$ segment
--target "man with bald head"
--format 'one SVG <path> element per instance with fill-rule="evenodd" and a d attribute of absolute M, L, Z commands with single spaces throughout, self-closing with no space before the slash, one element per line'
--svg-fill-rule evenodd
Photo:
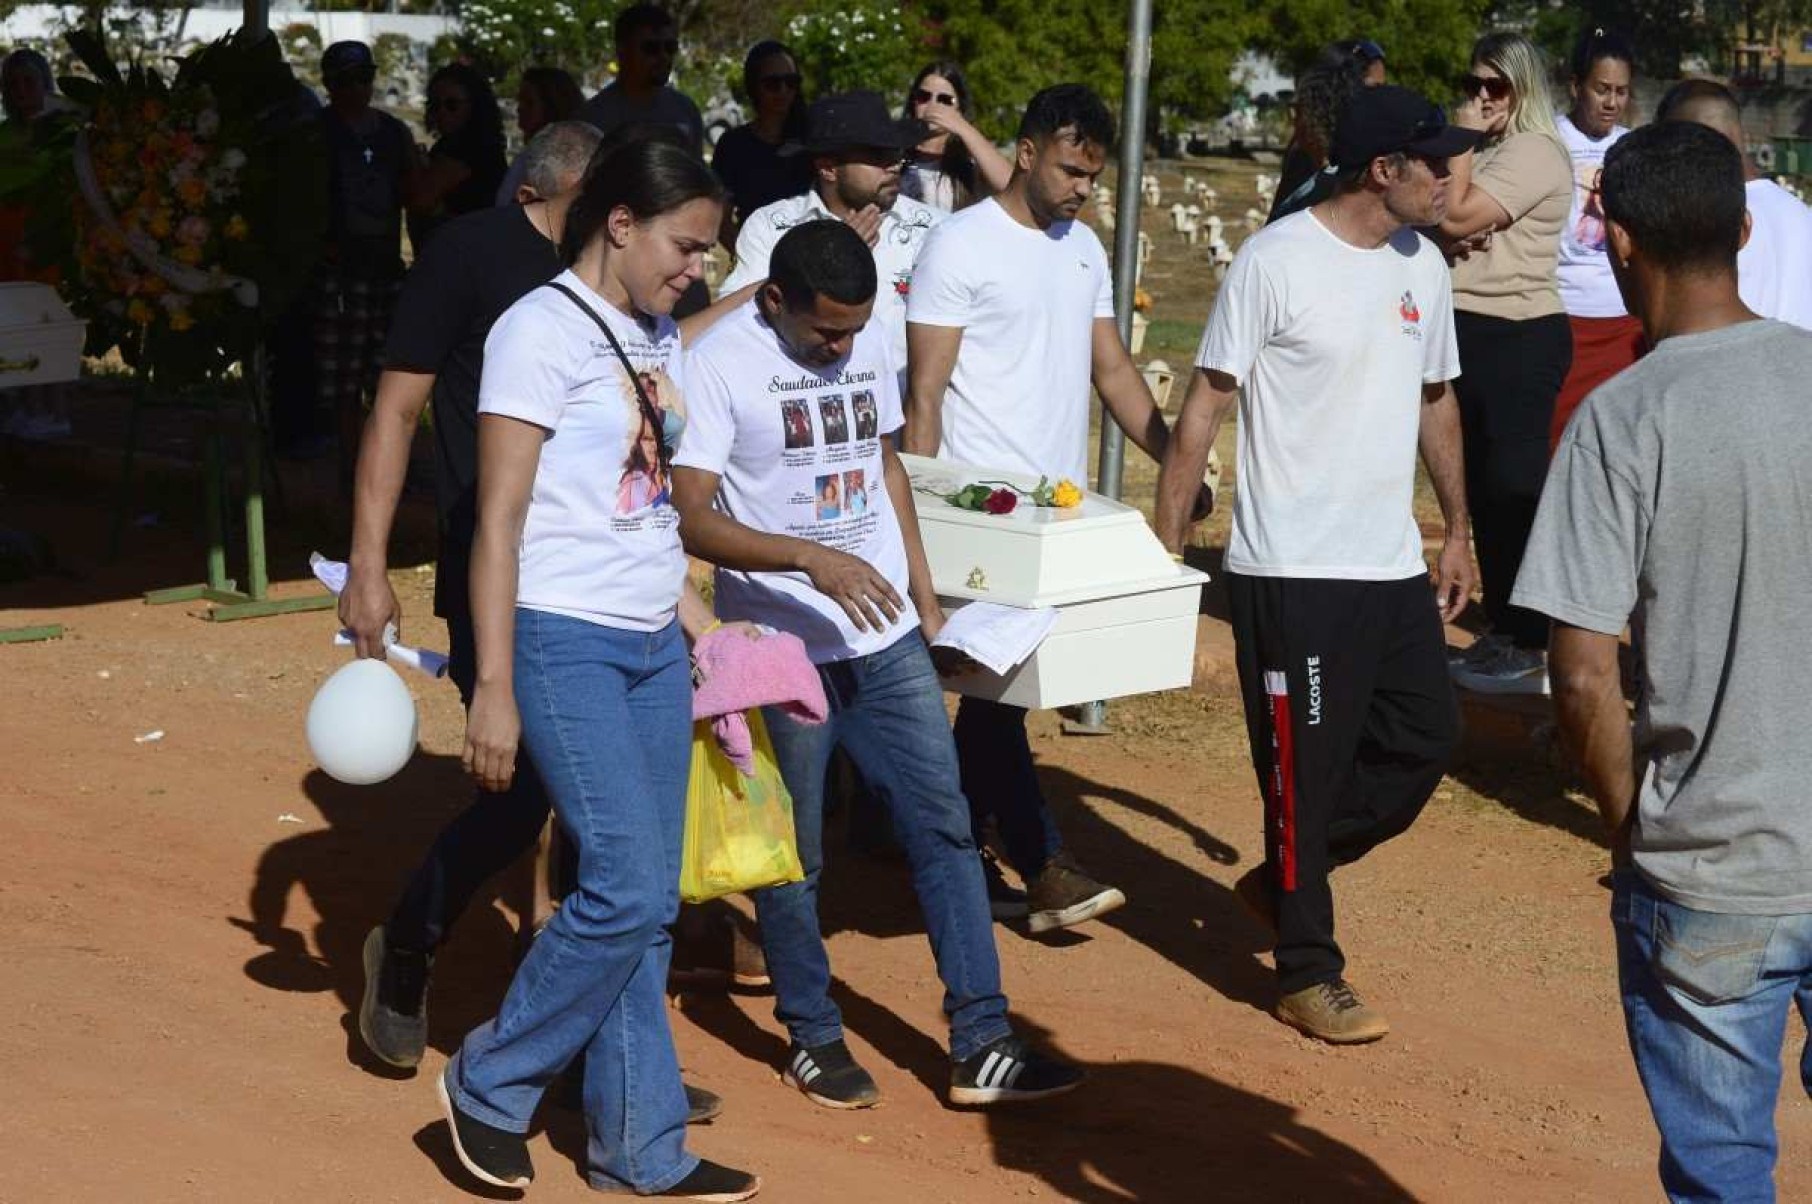
<path fill-rule="evenodd" d="M 1733 142 L 1743 159 L 1750 228 L 1747 241 L 1738 257 L 1739 288 L 1742 300 L 1754 313 L 1812 330 L 1812 210 L 1774 182 L 1763 178 L 1747 152 L 1739 102 L 1727 87 L 1713 80 L 1693 79 L 1676 84 L 1665 96 L 1656 115 L 1660 121 L 1691 121 L 1706 126 Z"/>

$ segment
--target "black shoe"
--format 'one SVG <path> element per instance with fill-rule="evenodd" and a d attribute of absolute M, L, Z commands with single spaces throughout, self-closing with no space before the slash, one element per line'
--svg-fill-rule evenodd
<path fill-rule="evenodd" d="M 391 946 L 382 924 L 370 931 L 363 948 L 365 987 L 358 1018 L 359 1033 L 372 1054 L 387 1064 L 406 1070 L 418 1066 L 425 1050 L 427 1030 L 425 995 L 432 963 L 432 956 Z"/>
<path fill-rule="evenodd" d="M 1049 1097 L 1069 1092 L 1079 1085 L 1086 1075 L 1081 1068 L 1055 1059 L 1034 1050 L 1020 1037 L 1009 1035 L 990 1044 L 967 1060 L 954 1063 L 949 1094 L 950 1103 L 963 1106 L 979 1106 Z"/>
<path fill-rule="evenodd" d="M 788 1064 L 783 1073 L 783 1080 L 796 1087 L 815 1103 L 834 1109 L 851 1110 L 872 1107 L 879 1101 L 879 1090 L 872 1077 L 855 1062 L 843 1040 L 839 1039 L 811 1048 L 794 1044 L 790 1050 Z"/>
<path fill-rule="evenodd" d="M 998 861 L 990 850 L 983 848 L 980 853 L 984 879 L 992 917 L 996 921 L 1019 919 L 1027 916 L 1029 910 L 1027 893 L 1008 884 Z"/>
<path fill-rule="evenodd" d="M 683 1084 L 688 1108 L 686 1124 L 696 1124 L 708 1122 L 723 1112 L 723 1099 L 711 1091 L 688 1084 Z"/>
<path fill-rule="evenodd" d="M 504 1188 L 525 1188 L 532 1182 L 534 1175 L 525 1137 L 497 1128 L 460 1111 L 447 1084 L 447 1074 L 453 1069 L 450 1063 L 447 1071 L 437 1078 L 437 1091 L 451 1133 L 456 1154 L 468 1171 L 485 1183 Z"/>
<path fill-rule="evenodd" d="M 669 1188 L 645 1198 L 690 1200 L 715 1204 L 733 1204 L 750 1199 L 760 1191 L 761 1183 L 757 1176 L 701 1159 L 696 1168 L 683 1179 Z"/>

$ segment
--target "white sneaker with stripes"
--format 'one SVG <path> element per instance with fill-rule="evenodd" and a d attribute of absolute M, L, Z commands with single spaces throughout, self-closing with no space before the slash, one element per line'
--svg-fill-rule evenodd
<path fill-rule="evenodd" d="M 1086 1074 L 1081 1068 L 1038 1052 L 1017 1036 L 1010 1035 L 993 1042 L 968 1059 L 954 1063 L 949 1098 L 952 1104 L 963 1106 L 982 1106 L 1050 1097 L 1071 1091 L 1081 1083 Z"/>

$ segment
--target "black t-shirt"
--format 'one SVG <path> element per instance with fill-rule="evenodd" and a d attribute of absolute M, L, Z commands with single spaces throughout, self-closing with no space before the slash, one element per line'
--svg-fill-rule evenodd
<path fill-rule="evenodd" d="M 376 109 L 351 124 L 330 107 L 319 113 L 329 150 L 331 199 L 328 238 L 339 272 L 364 278 L 392 279 L 401 273 L 402 180 L 412 157 L 413 139 L 405 124 Z"/>
<path fill-rule="evenodd" d="M 779 147 L 765 142 L 756 135 L 752 126 L 745 125 L 725 132 L 716 145 L 712 160 L 713 169 L 732 196 L 736 214 L 742 221 L 758 209 L 776 201 L 799 195 L 809 189 L 812 181 L 812 159 L 807 155 L 781 156 Z"/>
<path fill-rule="evenodd" d="M 440 544 L 434 612 L 444 617 L 469 613 L 467 576 L 476 518 L 477 409 L 485 340 L 496 319 L 527 292 L 557 276 L 563 268 L 553 243 L 540 233 L 522 208 L 511 204 L 456 218 L 444 225 L 409 273 L 394 313 L 384 354 L 385 367 L 436 373 L 432 402 Z"/>
<path fill-rule="evenodd" d="M 436 142 L 429 152 L 429 160 L 452 159 L 464 165 L 470 174 L 445 196 L 435 213 L 426 215 L 412 214 L 409 223 L 411 243 L 419 257 L 432 236 L 454 218 L 494 206 L 499 185 L 507 171 L 507 164 L 501 143 L 461 131 Z"/>

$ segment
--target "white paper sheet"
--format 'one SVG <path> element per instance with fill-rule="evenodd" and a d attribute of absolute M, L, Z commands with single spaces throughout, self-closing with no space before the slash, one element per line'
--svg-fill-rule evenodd
<path fill-rule="evenodd" d="M 409 646 L 397 642 L 395 625 L 387 624 L 383 638 L 386 651 L 386 658 L 435 678 L 445 677 L 449 662 L 447 656 L 437 651 Z M 313 575 L 336 596 L 342 592 L 348 579 L 348 567 L 345 563 L 329 560 L 317 552 L 312 552 L 309 563 Z M 343 629 L 334 636 L 335 646 L 352 646 L 354 642 L 351 631 Z"/>
<path fill-rule="evenodd" d="M 995 673 L 1003 675 L 1029 658 L 1057 622 L 1058 612 L 1055 608 L 1020 608 L 979 601 L 974 601 L 954 610 L 933 645 L 955 648 Z"/>

